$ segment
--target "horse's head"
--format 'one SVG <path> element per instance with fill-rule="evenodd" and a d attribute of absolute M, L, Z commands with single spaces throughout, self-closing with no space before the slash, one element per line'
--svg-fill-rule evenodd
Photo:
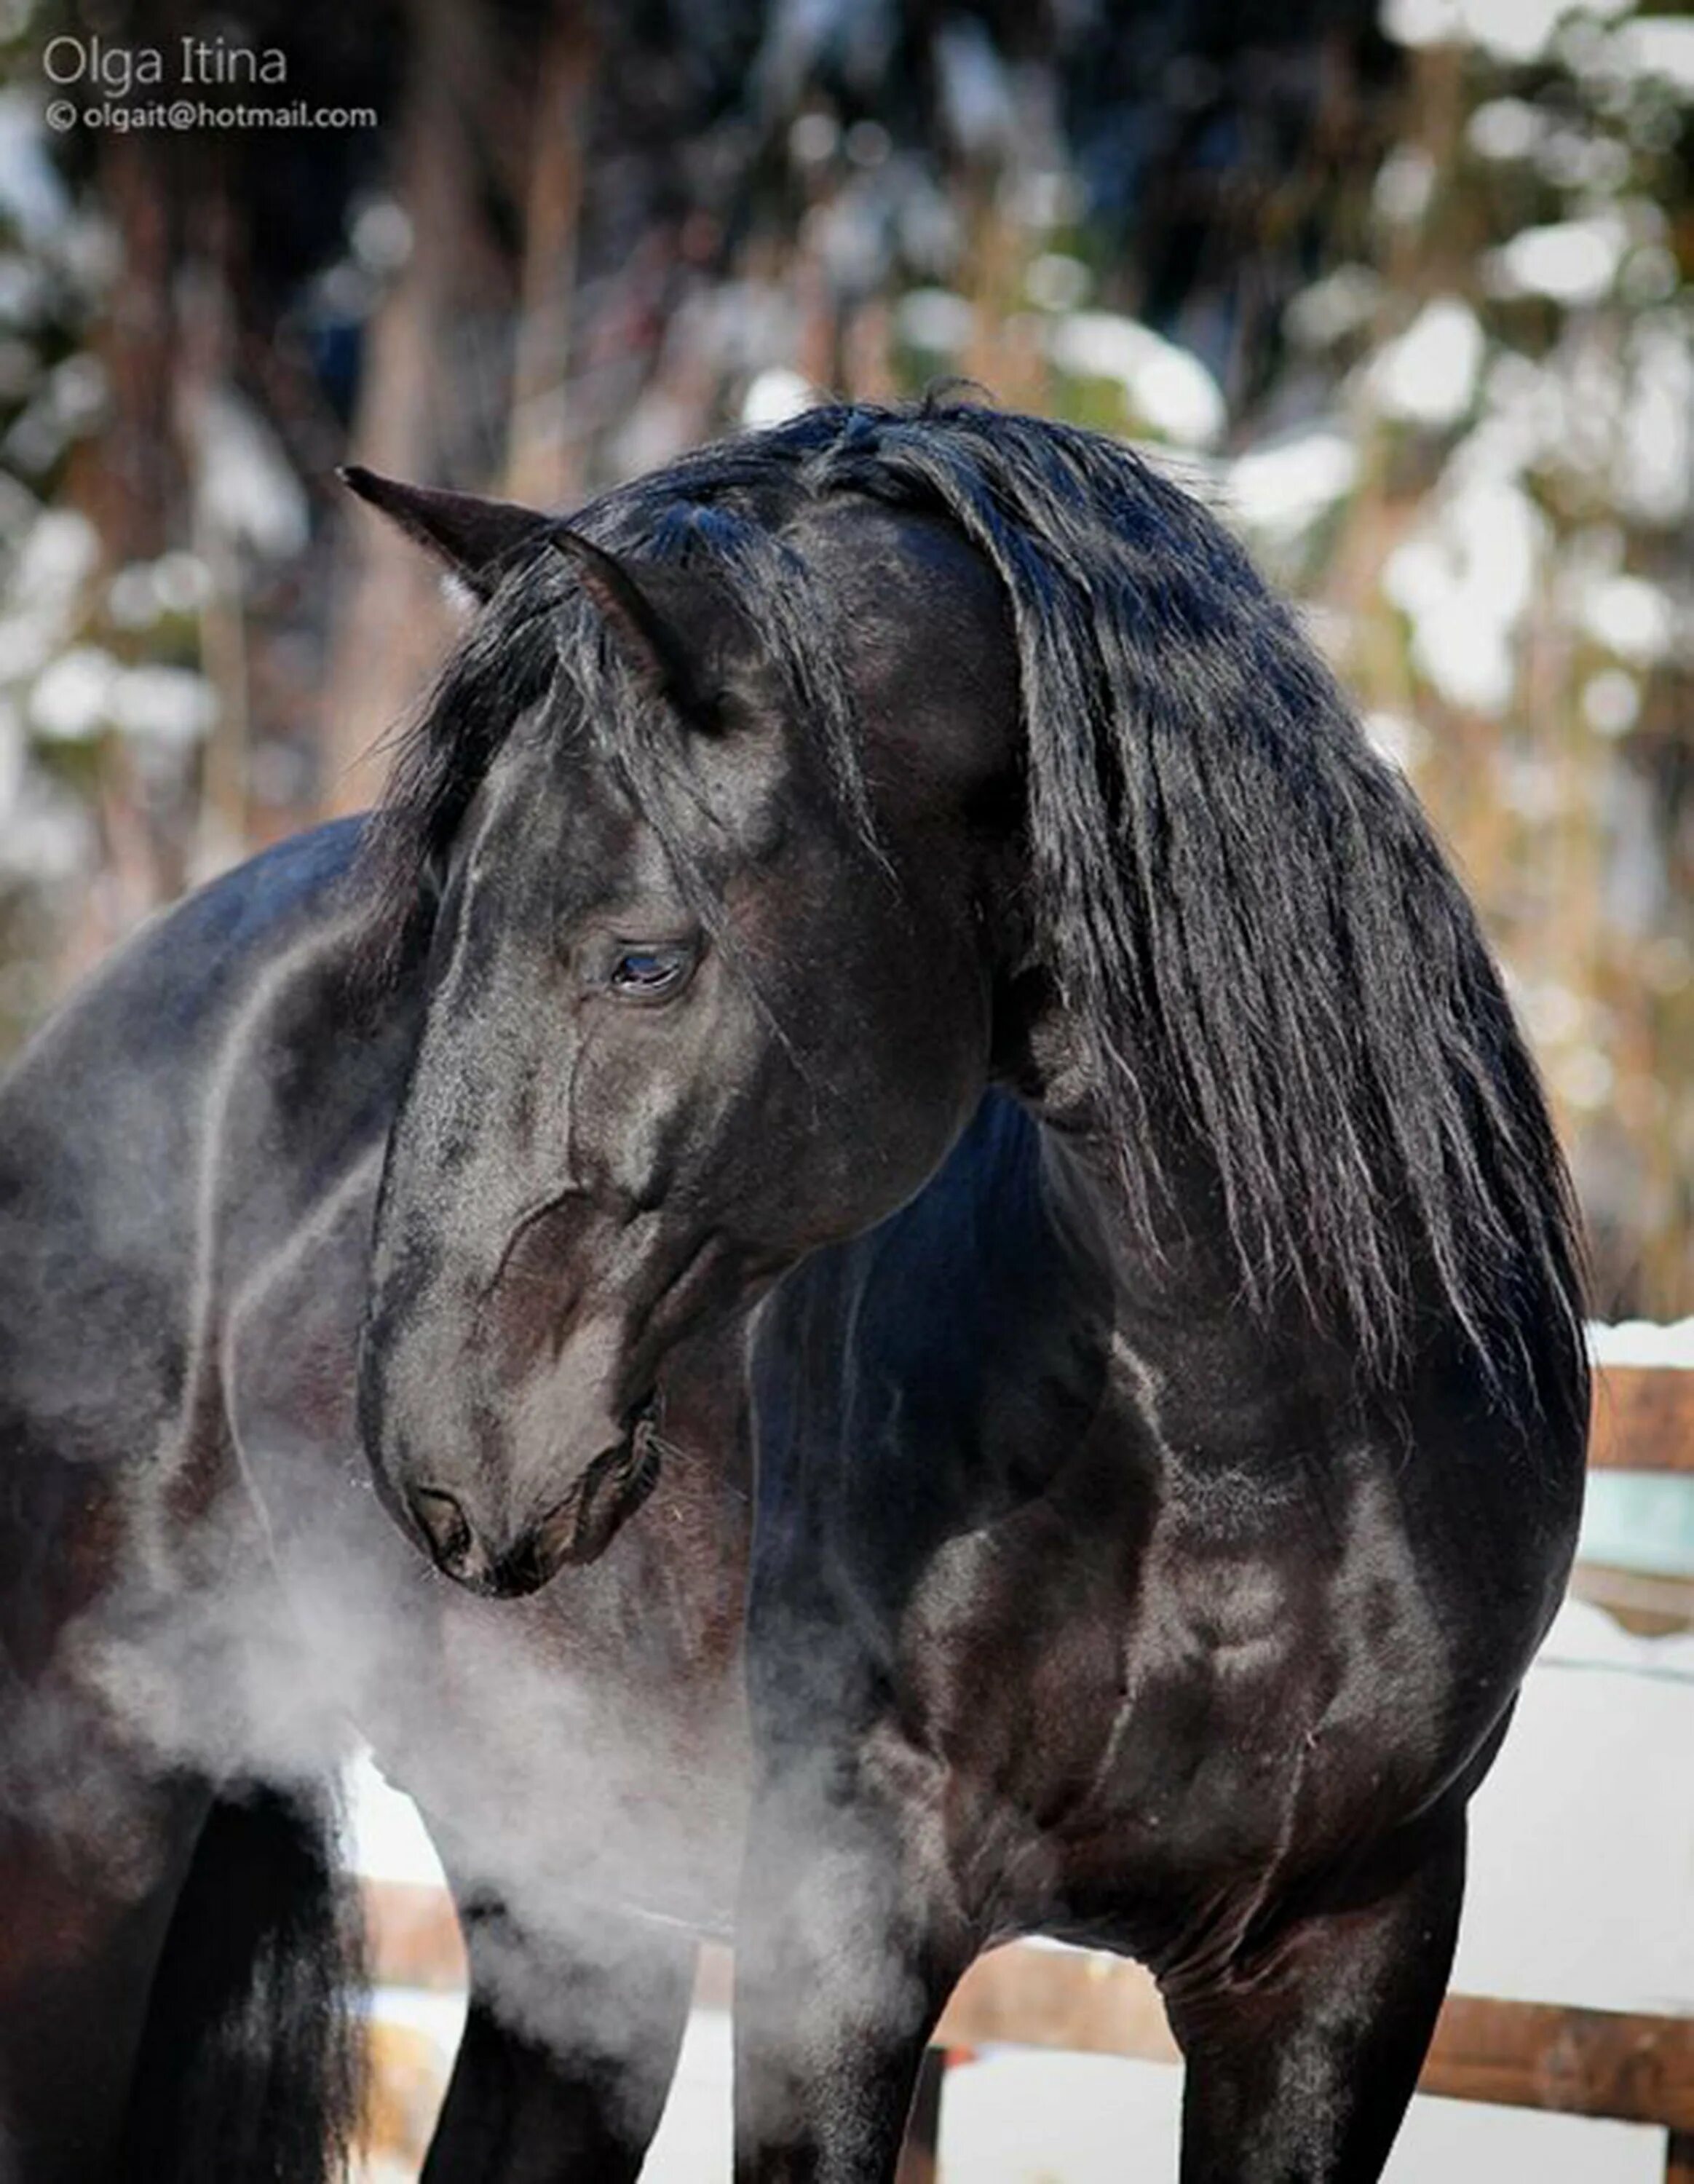
<path fill-rule="evenodd" d="M 434 800 L 439 866 L 421 1045 L 391 1136 L 378 1214 L 359 1396 L 367 1450 L 386 1501 L 450 1575 L 487 1591 L 520 1593 L 602 1552 L 649 1487 L 661 1453 L 664 1365 L 681 1338 L 736 1317 L 803 1254 L 875 1225 L 925 1183 L 972 1112 L 989 1072 L 996 926 L 1015 784 L 1017 676 L 997 585 L 945 525 L 840 496 L 755 539 L 751 518 L 699 530 L 682 557 L 624 549 L 615 498 L 589 526 L 618 552 L 521 510 L 388 485 L 360 474 L 354 485 L 448 554 L 486 600 L 469 642 L 489 671 L 397 789 L 390 827 Z M 457 733 L 482 753 L 446 824 L 454 755 L 438 745 Z M 500 649 L 541 644 L 546 670 L 503 671 Z"/>

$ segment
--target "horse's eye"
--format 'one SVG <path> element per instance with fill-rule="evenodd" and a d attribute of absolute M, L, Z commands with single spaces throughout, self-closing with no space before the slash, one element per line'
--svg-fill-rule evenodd
<path fill-rule="evenodd" d="M 632 999 L 655 999 L 669 994 L 683 983 L 692 966 L 692 952 L 682 945 L 627 950 L 615 961 L 609 983 L 614 990 Z"/>

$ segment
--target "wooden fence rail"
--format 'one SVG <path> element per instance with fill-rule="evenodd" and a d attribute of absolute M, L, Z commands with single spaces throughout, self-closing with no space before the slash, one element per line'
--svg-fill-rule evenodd
<path fill-rule="evenodd" d="M 1622 1366 L 1606 1368 L 1596 1374 L 1589 1462 L 1591 1468 L 1694 1474 L 1694 1369 Z"/>
<path fill-rule="evenodd" d="M 1694 2019 L 1598 2010 L 1453 1993 L 1445 2003 L 1418 2090 L 1446 2098 L 1663 2127 L 1669 2132 L 1665 2184 L 1694 2184 Z M 1154 1981 L 1140 1966 L 1107 1956 L 1021 1943 L 985 1955 L 961 1981 L 939 2027 L 915 2104 L 901 2184 L 933 2184 L 945 2052 L 1001 2044 L 1116 2054 L 1143 2061 L 1179 2062 Z M 1591 1462 L 1594 1468 L 1694 1474 L 1694 1371 L 1613 1367 L 1597 1378 Z M 439 1889 L 370 1883 L 365 1898 L 378 1983 L 422 1988 L 454 1988 L 464 1984 L 464 1955 L 450 1901 Z M 704 2006 L 727 2008 L 733 1976 L 727 1951 L 703 1950 L 696 2000 Z"/>
<path fill-rule="evenodd" d="M 1596 1376 L 1590 1460 L 1591 1469 L 1694 1474 L 1694 1370 L 1615 1367 Z M 1633 1631 L 1654 1635 L 1694 1627 L 1694 1577 L 1651 1573 L 1586 1562 L 1579 1565 L 1571 1588 L 1575 1596 L 1608 1612 Z"/>

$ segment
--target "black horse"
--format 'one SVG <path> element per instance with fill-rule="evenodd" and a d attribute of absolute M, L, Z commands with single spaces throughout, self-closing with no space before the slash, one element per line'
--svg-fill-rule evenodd
<path fill-rule="evenodd" d="M 1402 784 L 1370 754 L 1323 668 L 1214 521 L 1115 443 L 962 405 L 821 409 L 610 494 L 571 521 L 354 476 L 355 487 L 451 560 L 482 602 L 368 828 L 307 836 L 191 901 L 131 949 L 36 1047 L 5 1094 L 0 1316 L 7 1763 L 0 1812 L 4 1901 L 31 1907 L 0 1943 L 0 2142 L 30 2180 L 192 2175 L 320 2175 L 334 1899 L 287 1783 L 324 1763 L 311 1661 L 432 1817 L 468 1915 L 476 1993 L 430 2179 L 632 2176 L 653 2123 L 685 2004 L 692 1932 L 735 1920 L 738 2177 L 867 2184 L 890 2175 L 920 2052 L 953 1980 L 988 1942 L 1036 1930 L 1127 1950 L 1155 1968 L 1188 2061 L 1182 2173 L 1188 2181 L 1374 2178 L 1411 2092 L 1446 1977 L 1462 1892 L 1465 1813 L 1565 1579 L 1579 1509 L 1587 1402 L 1573 1217 L 1541 1095 L 1472 917 Z M 200 2031 L 259 2075 L 272 2143 L 231 2131 Z M 284 1842 L 260 1891 L 231 1877 Z"/>

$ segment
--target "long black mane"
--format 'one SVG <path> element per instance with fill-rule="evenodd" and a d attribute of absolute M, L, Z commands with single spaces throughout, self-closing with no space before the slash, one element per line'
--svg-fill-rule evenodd
<path fill-rule="evenodd" d="M 846 492 L 943 514 L 978 549 L 1002 581 L 1021 666 L 1034 946 L 1080 1042 L 1092 1095 L 1119 1150 L 1126 1210 L 1151 1232 L 1173 1133 L 1202 1147 L 1216 1174 L 1247 1309 L 1270 1324 L 1294 1307 L 1388 1376 L 1412 1347 L 1418 1313 L 1444 1304 L 1496 1382 L 1524 1388 L 1518 1362 L 1555 1342 L 1574 1362 L 1557 1380 L 1582 1400 L 1580 1253 L 1568 1185 L 1538 1082 L 1472 914 L 1410 792 L 1368 747 L 1333 677 L 1219 522 L 1129 449 L 1098 434 L 962 403 L 906 409 L 837 404 L 705 449 L 592 504 L 571 524 L 607 547 L 709 570 L 761 633 L 804 716 L 817 723 L 847 814 L 867 825 L 847 680 L 826 599 L 782 534 L 799 512 Z M 400 752 L 368 859 L 387 940 L 416 920 L 423 872 L 446 848 L 513 723 L 553 694 L 561 732 L 592 734 L 638 785 L 652 778 L 658 739 L 559 557 L 546 552 L 511 574 L 472 626 Z"/>

